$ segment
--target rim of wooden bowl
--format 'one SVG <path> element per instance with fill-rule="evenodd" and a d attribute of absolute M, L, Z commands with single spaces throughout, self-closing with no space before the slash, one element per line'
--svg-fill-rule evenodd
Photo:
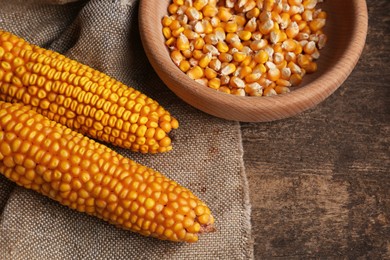
<path fill-rule="evenodd" d="M 321 5 L 328 13 L 327 23 L 325 31 L 328 37 L 328 45 L 320 52 L 321 56 L 318 63 L 318 71 L 313 74 L 305 76 L 302 86 L 295 88 L 289 93 L 268 97 L 241 97 L 219 92 L 204 86 L 192 80 L 186 75 L 171 61 L 168 50 L 164 43 L 161 21 L 162 17 L 167 14 L 167 7 L 171 0 L 141 0 L 139 8 L 139 26 L 142 43 L 146 54 L 153 68 L 161 79 L 176 95 L 187 103 L 198 109 L 211 115 L 229 120 L 248 122 L 266 122 L 291 117 L 315 106 L 331 95 L 347 78 L 357 64 L 364 47 L 367 33 L 368 23 L 367 7 L 365 0 L 327 0 Z"/>

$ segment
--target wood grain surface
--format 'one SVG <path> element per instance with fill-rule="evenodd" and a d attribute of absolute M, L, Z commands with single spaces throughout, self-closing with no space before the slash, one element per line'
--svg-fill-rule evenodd
<path fill-rule="evenodd" d="M 390 0 L 371 0 L 367 2 L 369 17 L 369 31 L 366 45 L 358 65 L 345 83 L 329 98 L 318 106 L 295 117 L 270 123 L 241 123 L 242 130 L 245 164 L 251 190 L 253 234 L 256 259 L 267 259 L 271 258 L 294 259 L 320 258 L 333 259 L 390 259 L 390 100 Z"/>

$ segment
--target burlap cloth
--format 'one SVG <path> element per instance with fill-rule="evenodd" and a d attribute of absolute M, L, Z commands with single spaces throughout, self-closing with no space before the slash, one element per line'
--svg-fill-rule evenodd
<path fill-rule="evenodd" d="M 196 110 L 178 99 L 159 79 L 148 62 L 143 50 L 139 35 L 137 19 L 138 1 L 100 0 L 83 1 L 67 0 L 34 0 L 22 1 L 0 0 L 0 28 L 4 29 L 21 36 L 33 43 L 59 52 L 88 65 L 142 91 L 159 102 L 173 114 L 180 122 L 180 128 L 174 132 L 173 140 L 174 150 L 168 153 L 155 155 L 143 155 L 117 149 L 122 154 L 159 171 L 189 188 L 210 206 L 216 219 L 217 232 L 202 236 L 197 244 L 176 243 L 147 238 L 112 226 L 101 220 L 69 209 L 35 192 L 16 186 L 0 175 L 0 211 L 1 215 L 0 236 L 0 259 L 249 259 L 253 258 L 250 224 L 250 208 L 248 198 L 248 189 L 243 164 L 239 123 L 217 119 Z"/>

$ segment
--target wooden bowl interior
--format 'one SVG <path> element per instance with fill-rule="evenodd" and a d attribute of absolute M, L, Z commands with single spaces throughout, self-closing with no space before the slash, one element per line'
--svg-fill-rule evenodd
<path fill-rule="evenodd" d="M 318 72 L 305 76 L 303 83 L 298 87 L 292 88 L 291 93 L 269 97 L 239 97 L 219 92 L 201 85 L 190 79 L 174 65 L 169 56 L 169 52 L 164 44 L 165 40 L 161 32 L 162 28 L 161 21 L 162 17 L 167 14 L 167 10 L 170 0 L 153 1 L 149 0 L 140 0 L 139 22 L 141 37 L 148 59 L 159 76 L 168 87 L 179 97 L 191 105 L 209 114 L 229 120 L 252 122 L 261 122 L 275 120 L 293 116 L 318 104 L 330 95 L 343 83 L 355 66 L 359 58 L 364 45 L 367 31 L 367 12 L 365 0 L 328 0 L 320 7 L 328 12 L 328 17 L 325 31 L 328 37 L 328 42 L 326 46 L 321 52 L 321 56 L 318 62 Z"/>

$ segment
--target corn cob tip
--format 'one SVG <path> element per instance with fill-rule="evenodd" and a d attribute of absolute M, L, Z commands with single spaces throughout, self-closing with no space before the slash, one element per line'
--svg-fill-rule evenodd
<path fill-rule="evenodd" d="M 201 230 L 200 228 L 199 234 L 208 233 L 216 232 L 216 229 L 214 224 L 207 224 L 205 225 L 201 225 Z"/>

